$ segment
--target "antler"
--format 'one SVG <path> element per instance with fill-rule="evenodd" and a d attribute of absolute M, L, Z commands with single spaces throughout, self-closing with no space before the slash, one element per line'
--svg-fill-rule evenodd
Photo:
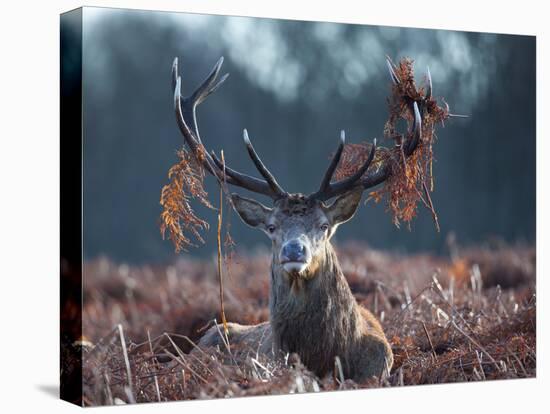
<path fill-rule="evenodd" d="M 379 184 L 386 180 L 391 175 L 391 165 L 389 161 L 385 161 L 377 170 L 367 172 L 374 158 L 376 150 L 376 139 L 374 140 L 368 157 L 361 167 L 351 176 L 333 183 L 331 181 L 342 155 L 345 143 L 345 132 L 341 131 L 340 143 L 325 173 L 318 191 L 310 195 L 309 198 L 325 201 L 336 196 L 357 188 L 361 187 L 366 190 Z M 413 124 L 409 133 L 409 138 L 401 143 L 405 157 L 410 156 L 418 146 L 421 139 L 422 131 L 422 119 L 417 102 L 413 101 L 409 108 L 413 115 Z M 401 82 L 394 69 L 392 62 L 387 58 L 386 62 L 390 73 L 390 77 L 394 85 L 399 85 Z M 427 77 L 428 86 L 425 99 L 430 99 L 432 92 L 432 84 L 430 72 L 428 68 Z"/>
<path fill-rule="evenodd" d="M 181 96 L 181 78 L 178 72 L 178 58 L 175 58 L 172 67 L 172 86 L 174 90 L 174 103 L 177 122 L 184 139 L 195 158 L 203 168 L 220 182 L 224 181 L 229 184 L 246 189 L 252 192 L 263 194 L 275 199 L 281 198 L 288 195 L 277 182 L 274 177 L 265 166 L 255 151 L 245 128 L 243 135 L 245 145 L 250 156 L 256 167 L 264 179 L 259 179 L 237 171 L 229 167 L 220 161 L 213 152 L 209 154 L 205 149 L 200 137 L 196 119 L 196 107 L 201 103 L 211 94 L 216 91 L 227 78 L 228 74 L 223 75 L 217 82 L 215 82 L 224 60 L 222 56 L 218 61 L 209 75 L 189 97 L 185 98 Z"/>

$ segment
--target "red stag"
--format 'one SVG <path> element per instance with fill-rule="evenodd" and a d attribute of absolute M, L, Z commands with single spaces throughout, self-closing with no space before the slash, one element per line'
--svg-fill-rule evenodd
<path fill-rule="evenodd" d="M 311 195 L 287 193 L 264 164 L 253 147 L 245 129 L 244 134 L 245 147 L 262 178 L 253 177 L 226 166 L 214 153 L 205 151 L 200 137 L 195 114 L 197 107 L 225 81 L 227 75 L 216 81 L 224 58 L 219 60 L 206 80 L 187 98 L 181 97 L 181 79 L 178 73 L 178 61 L 176 57 L 172 70 L 175 109 L 177 122 L 188 146 L 204 170 L 227 184 L 270 197 L 274 203 L 270 208 L 254 200 L 231 194 L 233 207 L 245 223 L 264 232 L 272 242 L 272 253 L 270 299 L 270 321 L 253 326 L 245 326 L 234 323 L 228 323 L 230 342 L 248 345 L 265 353 L 278 352 L 298 354 L 304 365 L 321 377 L 331 371 L 335 363 L 335 357 L 339 357 L 345 377 L 361 381 L 374 376 L 379 377 L 388 373 L 393 363 L 392 351 L 381 326 L 373 314 L 357 303 L 350 289 L 330 241 L 339 225 L 351 219 L 356 211 L 364 191 L 385 181 L 392 174 L 392 166 L 387 160 L 375 163 L 376 141 L 372 144 L 368 158 L 353 174 L 339 180 L 332 180 L 344 150 L 345 138 L 342 130 L 340 143 L 321 181 L 319 189 Z M 402 138 L 400 151 L 406 158 L 413 154 L 422 138 L 422 117 L 431 94 L 431 80 L 428 72 L 426 93 L 418 101 L 410 99 L 408 106 L 413 122 L 409 132 Z M 215 326 L 208 330 L 199 343 L 201 347 L 221 345 L 223 327 Z M 397 86 L 400 80 L 389 60 L 387 61 L 392 81 Z"/>

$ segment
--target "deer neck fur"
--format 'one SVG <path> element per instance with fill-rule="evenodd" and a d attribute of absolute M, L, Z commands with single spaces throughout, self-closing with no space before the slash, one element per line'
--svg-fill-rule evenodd
<path fill-rule="evenodd" d="M 330 243 L 326 243 L 325 251 L 321 258 L 313 265 L 313 270 L 305 276 L 289 276 L 273 259 L 270 298 L 270 311 L 275 349 L 298 354 L 305 365 L 318 367 L 317 373 L 322 375 L 332 369 L 335 355 L 345 360 L 345 353 L 360 336 L 362 331 L 361 318 L 357 303 L 342 272 L 335 252 Z"/>

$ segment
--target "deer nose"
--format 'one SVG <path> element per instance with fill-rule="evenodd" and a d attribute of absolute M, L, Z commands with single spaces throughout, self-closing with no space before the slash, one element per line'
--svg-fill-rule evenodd
<path fill-rule="evenodd" d="M 305 255 L 305 246 L 300 242 L 296 240 L 292 240 L 284 245 L 282 251 L 282 257 L 283 261 L 304 261 Z"/>

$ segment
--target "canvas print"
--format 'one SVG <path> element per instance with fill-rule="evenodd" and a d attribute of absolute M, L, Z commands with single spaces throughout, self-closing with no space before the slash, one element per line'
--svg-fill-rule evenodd
<path fill-rule="evenodd" d="M 286 20 L 86 7 L 61 15 L 61 397 L 84 406 L 304 393 L 536 377 L 535 68 L 536 38 L 528 36 Z"/>

